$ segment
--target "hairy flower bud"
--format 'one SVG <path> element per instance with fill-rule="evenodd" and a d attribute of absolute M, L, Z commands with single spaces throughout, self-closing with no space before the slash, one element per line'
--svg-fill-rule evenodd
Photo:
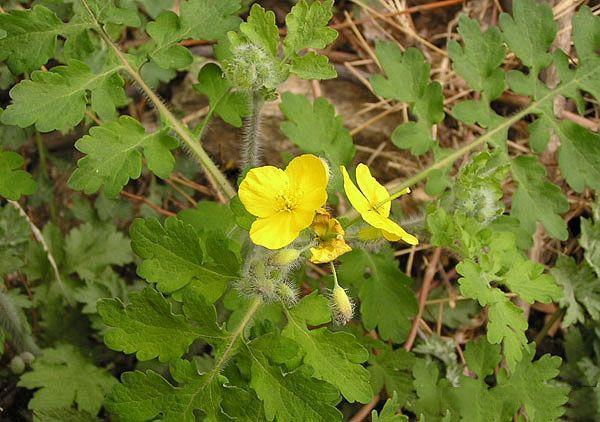
<path fill-rule="evenodd" d="M 241 90 L 253 91 L 257 91 L 265 88 L 269 90 L 275 89 L 286 77 L 284 70 L 278 60 L 270 55 L 258 46 L 250 43 L 241 43 L 232 47 L 232 57 L 224 61 L 223 65 L 223 69 L 228 80 L 237 88 Z"/>
<path fill-rule="evenodd" d="M 298 295 L 296 289 L 291 285 L 287 283 L 280 283 L 277 288 L 277 293 L 279 297 L 286 305 L 291 306 L 296 303 L 298 299 Z"/>
<path fill-rule="evenodd" d="M 353 315 L 354 308 L 354 304 L 348 296 L 345 289 L 336 284 L 332 291 L 331 297 L 330 304 L 333 314 L 335 323 L 340 325 L 344 325 L 352 319 Z"/>
<path fill-rule="evenodd" d="M 295 249 L 289 248 L 280 250 L 273 254 L 270 258 L 271 264 L 279 266 L 285 266 L 293 264 L 300 256 L 300 251 Z"/>

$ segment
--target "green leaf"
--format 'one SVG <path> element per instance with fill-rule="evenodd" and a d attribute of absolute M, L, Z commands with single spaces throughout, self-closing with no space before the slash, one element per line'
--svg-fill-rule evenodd
<path fill-rule="evenodd" d="M 481 306 L 488 306 L 488 330 L 487 337 L 489 342 L 493 344 L 503 344 L 503 350 L 510 368 L 513 369 L 522 356 L 522 348 L 528 343 L 524 333 L 528 326 L 522 310 L 512 303 L 500 289 L 491 287 L 488 280 L 490 276 L 482 271 L 481 267 L 470 260 L 465 260 L 456 266 L 458 273 L 462 276 L 459 280 L 461 294 L 477 299 Z"/>
<path fill-rule="evenodd" d="M 551 63 L 552 58 L 548 51 L 552 44 L 556 35 L 558 25 L 554 20 L 552 8 L 547 4 L 534 0 L 515 0 L 513 6 L 513 17 L 505 13 L 500 15 L 500 25 L 503 31 L 504 38 L 508 46 L 525 65 L 532 68 L 535 78 L 540 71 Z"/>
<path fill-rule="evenodd" d="M 49 132 L 53 130 L 67 131 L 83 120 L 88 102 L 102 120 L 110 120 L 115 116 L 117 107 L 125 106 L 127 99 L 123 90 L 124 80 L 116 73 L 120 67 L 108 67 L 101 72 L 94 74 L 86 64 L 76 60 L 71 60 L 67 66 L 59 66 L 52 68 L 49 72 L 39 71 L 32 72 L 30 80 L 24 80 L 10 90 L 10 95 L 13 101 L 2 115 L 2 123 L 14 125 L 24 128 L 34 124 L 40 132 Z M 88 91 L 90 94 L 91 101 L 88 101 Z"/>
<path fill-rule="evenodd" d="M 402 124 L 395 129 L 392 135 L 392 140 L 398 148 L 409 149 L 415 155 L 420 155 L 428 151 L 436 143 L 431 134 L 431 127 L 444 119 L 443 105 L 443 97 L 441 85 L 436 82 L 429 82 L 430 74 L 430 66 L 421 52 L 414 48 L 409 48 L 403 54 L 396 43 L 388 42 L 378 42 L 376 46 L 376 55 L 387 76 L 375 75 L 369 80 L 376 94 L 380 96 L 409 104 L 413 113 L 417 118 L 417 122 L 409 122 Z"/>
<path fill-rule="evenodd" d="M 56 408 L 69 407 L 75 402 L 79 410 L 86 411 L 93 415 L 97 414 L 103 402 L 104 396 L 116 383 L 116 379 L 105 370 L 94 365 L 87 359 L 73 346 L 64 344 L 53 348 L 44 350 L 42 356 L 37 358 L 32 365 L 32 371 L 22 375 L 18 385 L 30 389 L 37 389 L 27 408 L 37 411 L 43 411 Z"/>
<path fill-rule="evenodd" d="M 89 223 L 85 223 L 77 228 L 72 229 L 65 240 L 66 266 L 67 273 L 75 272 L 81 277 L 85 279 L 92 279 L 109 265 L 123 265 L 133 261 L 130 247 L 127 238 L 112 225 L 100 226 L 96 226 Z"/>
<path fill-rule="evenodd" d="M 550 381 L 558 375 L 561 362 L 561 358 L 557 356 L 544 355 L 538 361 L 532 362 L 535 355 L 535 344 L 531 343 L 525 350 L 523 359 L 509 376 L 503 368 L 498 375 L 498 385 L 495 389 L 495 393 L 503 399 L 504 406 L 510 409 L 513 415 L 523 406 L 530 420 L 541 421 L 553 421 L 558 420 L 565 410 L 563 406 L 567 401 L 569 388 Z"/>
<path fill-rule="evenodd" d="M 402 405 L 406 402 L 413 390 L 412 367 L 415 361 L 414 355 L 401 348 L 393 350 L 392 348 L 388 347 L 379 353 L 372 355 L 369 361 L 370 366 L 368 368 L 371 373 L 371 381 L 374 387 L 373 393 L 377 394 L 384 386 L 388 395 L 396 398 L 398 403 Z"/>
<path fill-rule="evenodd" d="M 593 220 L 582 218 L 581 221 L 581 236 L 579 242 L 584 249 L 584 255 L 587 262 L 594 270 L 596 274 L 600 277 L 600 201 L 597 200 L 596 204 L 593 207 Z"/>
<path fill-rule="evenodd" d="M 117 298 L 122 300 L 126 300 L 128 293 L 127 286 L 122 278 L 113 270 L 108 267 L 92 279 L 85 280 L 85 285 L 76 289 L 73 296 L 78 302 L 83 304 L 82 313 L 93 315 L 97 313 L 97 304 L 98 300 L 106 298 Z"/>
<path fill-rule="evenodd" d="M 202 410 L 210 421 L 218 420 L 217 416 L 221 416 L 219 407 L 221 398 L 223 380 L 211 373 L 199 375 L 198 370 L 193 363 L 183 360 L 171 362 L 171 375 L 180 385 L 175 387 L 156 372 L 149 370 L 145 371 L 125 372 L 121 378 L 121 383 L 116 385 L 111 392 L 107 399 L 107 409 L 123 420 L 144 422 L 142 421 L 153 420 L 160 415 L 162 421 L 175 422 L 195 422 L 194 410 Z"/>
<path fill-rule="evenodd" d="M 332 42 L 337 38 L 337 31 L 328 27 L 328 23 L 332 16 L 333 0 L 314 1 L 310 4 L 305 0 L 299 0 L 286 17 L 286 23 L 288 31 L 287 35 L 284 41 L 285 52 L 288 57 L 307 48 L 322 49 Z"/>
<path fill-rule="evenodd" d="M 137 268 L 138 274 L 149 282 L 157 284 L 157 289 L 164 293 L 172 293 L 186 286 L 196 278 L 200 280 L 200 284 L 212 281 L 222 283 L 235 277 L 234 273 L 225 271 L 217 265 L 206 262 L 200 238 L 191 226 L 175 218 L 169 218 L 164 221 L 164 226 L 154 219 L 136 219 L 131 226 L 130 233 L 133 251 L 144 260 Z M 225 244 L 219 246 L 226 248 Z"/>
<path fill-rule="evenodd" d="M 400 422 L 404 421 L 408 422 L 408 417 L 400 414 L 395 414 L 399 411 L 400 405 L 395 391 L 392 398 L 388 399 L 379 413 L 374 409 L 371 413 L 371 418 L 372 422 Z"/>
<path fill-rule="evenodd" d="M 180 9 L 180 15 L 181 25 L 183 32 L 183 39 L 191 38 L 205 40 L 217 40 L 225 38 L 228 31 L 236 30 L 240 24 L 241 20 L 237 14 L 241 6 L 239 0 L 222 0 L 218 1 L 210 0 L 190 0 L 181 2 Z"/>
<path fill-rule="evenodd" d="M 197 202 L 196 208 L 189 208 L 182 211 L 178 214 L 177 218 L 190 225 L 194 228 L 197 233 L 206 232 L 220 233 L 226 236 L 234 229 L 236 224 L 235 217 L 228 204 L 222 204 L 212 201 L 205 200 Z"/>
<path fill-rule="evenodd" d="M 253 4 L 246 22 L 241 23 L 239 27 L 240 32 L 253 44 L 259 46 L 266 52 L 273 56 L 277 56 L 279 43 L 279 31 L 276 22 L 274 11 L 267 11 L 258 4 Z"/>
<path fill-rule="evenodd" d="M 16 153 L 0 149 L 0 196 L 12 200 L 18 200 L 23 195 L 29 195 L 35 192 L 37 185 L 30 174 L 20 168 L 24 165 L 24 158 Z"/>
<path fill-rule="evenodd" d="M 37 422 L 99 422 L 100 420 L 86 411 L 73 409 L 74 408 L 59 408 L 55 409 L 52 409 L 34 412 L 34 420 Z"/>
<path fill-rule="evenodd" d="M 600 135 L 594 133 L 570 121 L 565 120 L 554 126 L 561 141 L 558 153 L 558 160 L 561 171 L 569 185 L 578 192 L 583 192 L 586 185 L 595 190 L 600 190 Z"/>
<path fill-rule="evenodd" d="M 534 234 L 536 227 L 536 221 L 541 223 L 551 236 L 561 240 L 566 240 L 568 236 L 567 226 L 565 221 L 559 214 L 566 212 L 569 208 L 568 201 L 561 192 L 559 187 L 547 181 L 545 168 L 538 161 L 536 157 L 530 156 L 519 156 L 512 160 L 512 173 L 519 186 L 512 199 L 512 215 L 518 218 L 523 226 L 529 233 Z"/>
<path fill-rule="evenodd" d="M 222 410 L 226 415 L 235 420 L 243 420 L 259 422 L 267 421 L 261 401 L 258 398 L 252 391 L 245 390 L 241 388 L 231 386 L 233 387 L 225 387 L 223 390 Z"/>
<path fill-rule="evenodd" d="M 404 341 L 410 329 L 412 320 L 417 311 L 418 305 L 414 293 L 411 289 L 412 280 L 401 271 L 390 250 L 380 254 L 374 254 L 364 250 L 355 250 L 342 256 L 339 271 L 340 279 L 357 286 L 359 290 L 360 304 L 360 310 L 364 327 L 369 331 L 377 328 L 382 339 L 400 343 Z"/>
<path fill-rule="evenodd" d="M 504 89 L 504 73 L 500 67 L 505 57 L 505 52 L 500 31 L 495 27 L 491 27 L 482 33 L 476 20 L 470 19 L 462 14 L 459 20 L 458 31 L 464 41 L 462 48 L 455 40 L 449 41 L 448 52 L 452 60 L 454 70 L 474 89 L 484 94 L 484 100 L 488 103 L 501 95 Z"/>
<path fill-rule="evenodd" d="M 260 341 L 256 344 L 250 343 L 247 348 L 251 362 L 251 377 L 250 385 L 263 402 L 267 420 L 290 421 L 298 420 L 330 422 L 342 420 L 342 415 L 335 407 L 339 400 L 339 396 L 336 388 L 328 383 L 310 377 L 310 371 L 305 366 L 284 374 L 280 368 L 271 364 L 268 357 L 277 351 L 272 348 L 266 349 L 260 346 Z M 268 345 L 273 346 L 273 342 L 267 342 Z"/>
<path fill-rule="evenodd" d="M 193 63 L 193 57 L 189 50 L 185 47 L 177 44 L 182 38 L 182 30 L 179 18 L 173 11 L 164 11 L 153 22 L 149 22 L 146 28 L 148 35 L 153 39 L 156 44 L 155 48 L 149 53 L 150 57 L 155 61 L 157 65 L 164 69 L 183 69 Z"/>
<path fill-rule="evenodd" d="M 287 120 L 281 123 L 281 130 L 290 140 L 305 152 L 324 156 L 330 163 L 331 169 L 336 177 L 340 180 L 339 165 L 348 165 L 354 156 L 355 150 L 350 133 L 344 126 L 341 116 L 336 115 L 334 107 L 325 98 L 318 98 L 312 103 L 303 95 L 286 92 L 282 96 L 280 107 Z"/>
<path fill-rule="evenodd" d="M 63 23 L 54 12 L 41 5 L 35 5 L 31 9 L 21 10 L 14 10 L 0 15 L 0 28 L 5 31 L 6 35 L 0 38 L 0 61 L 5 61 L 12 73 L 17 75 L 38 69 L 54 56 L 57 43 L 57 37 L 62 31 Z"/>
<path fill-rule="evenodd" d="M 24 264 L 23 259 L 31 235 L 29 225 L 26 221 L 13 206 L 7 204 L 0 208 L 0 276 L 11 273 L 22 268 Z"/>
<path fill-rule="evenodd" d="M 465 359 L 468 367 L 472 372 L 476 374 L 478 378 L 482 380 L 487 376 L 493 374 L 495 369 L 501 361 L 500 349 L 497 345 L 491 344 L 481 337 L 476 340 L 468 343 L 464 353 Z"/>
<path fill-rule="evenodd" d="M 313 368 L 315 377 L 335 385 L 349 402 L 355 402 L 368 403 L 372 398 L 373 393 L 371 388 L 369 371 L 360 364 L 368 359 L 368 352 L 357 341 L 352 334 L 341 332 L 332 333 L 324 327 L 309 330 L 306 325 L 320 325 L 331 321 L 331 314 L 327 300 L 322 296 L 313 294 L 305 298 L 287 313 L 288 317 L 288 324 L 282 332 L 283 335 L 295 341 L 305 351 L 304 362 Z"/>
<path fill-rule="evenodd" d="M 180 145 L 176 139 L 167 134 L 166 130 L 156 132 L 148 134 L 137 120 L 128 116 L 122 116 L 117 120 L 90 128 L 90 133 L 77 141 L 74 147 L 87 155 L 78 161 L 78 167 L 73 173 L 68 183 L 71 188 L 83 191 L 87 194 L 96 193 L 103 184 L 105 194 L 110 198 L 116 197 L 130 179 L 136 179 L 140 177 L 142 168 L 142 150 L 149 169 L 157 176 L 164 179 L 169 177 L 175 163 L 175 159 L 170 151 Z"/>
<path fill-rule="evenodd" d="M 556 280 L 564 289 L 564 296 L 560 299 L 559 303 L 561 307 L 566 308 L 566 312 L 561 325 L 565 327 L 578 323 L 583 323 L 585 320 L 585 312 L 586 310 L 593 320 L 600 320 L 600 280 L 588 265 L 584 263 L 578 266 L 573 258 L 561 255 L 558 259 L 555 266 L 551 271 Z"/>
<path fill-rule="evenodd" d="M 313 79 L 320 80 L 332 79 L 337 77 L 337 72 L 334 67 L 330 64 L 327 56 L 319 55 L 311 51 L 302 56 L 296 56 L 292 59 L 290 71 L 292 73 L 303 79 L 309 80 Z"/>
<path fill-rule="evenodd" d="M 136 353 L 136 359 L 143 361 L 150 360 L 156 357 L 163 363 L 180 357 L 186 352 L 193 341 L 205 334 L 201 328 L 190 323 L 185 316 L 173 313 L 171 305 L 162 295 L 151 288 L 147 288 L 140 292 L 130 294 L 130 303 L 126 306 L 118 299 L 103 299 L 98 302 L 98 312 L 106 325 L 110 327 L 104 336 L 104 343 L 113 350 L 122 351 L 127 354 Z M 212 306 L 213 319 L 199 322 L 208 326 L 212 325 L 215 330 L 207 330 L 212 336 L 212 331 L 216 331 L 216 314 Z"/>
<path fill-rule="evenodd" d="M 443 421 L 450 420 L 448 411 L 445 411 L 445 402 L 449 401 L 449 393 L 450 385 L 446 379 L 439 380 L 439 370 L 436 364 L 427 361 L 423 359 L 417 359 L 413 367 L 414 386 L 418 397 L 411 409 L 424 421 L 430 419 Z"/>
<path fill-rule="evenodd" d="M 173 7 L 174 0 L 136 0 L 145 10 L 152 18 L 156 18 L 160 13 Z"/>
<path fill-rule="evenodd" d="M 198 92 L 208 97 L 210 109 L 228 123 L 235 127 L 242 127 L 242 118 L 249 116 L 251 113 L 251 101 L 247 93 L 240 91 L 233 91 L 231 83 L 225 78 L 219 66 L 212 63 L 210 63 L 203 66 L 198 76 L 198 83 L 192 86 Z"/>

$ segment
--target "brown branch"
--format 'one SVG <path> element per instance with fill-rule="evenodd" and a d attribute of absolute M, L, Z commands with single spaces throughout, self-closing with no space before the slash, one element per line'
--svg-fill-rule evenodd
<path fill-rule="evenodd" d="M 350 422 L 359 422 L 363 421 L 366 417 L 368 417 L 372 410 L 378 403 L 380 399 L 379 395 L 377 395 L 373 397 L 373 399 L 369 403 L 364 405 L 349 421 Z"/>
<path fill-rule="evenodd" d="M 131 199 L 142 202 L 160 214 L 168 217 L 172 216 L 176 216 L 176 213 L 166 210 L 153 203 L 146 198 L 145 197 L 133 194 L 126 191 L 121 191 L 120 194 L 125 197 Z"/>
<path fill-rule="evenodd" d="M 432 281 L 436 273 L 441 253 L 441 248 L 437 247 L 434 251 L 432 258 L 425 273 L 422 286 L 419 297 L 419 310 L 413 321 L 410 333 L 406 342 L 404 345 L 405 350 L 410 351 L 414 344 L 417 334 L 418 326 L 419 322 L 423 315 L 426 304 L 427 296 L 428 296 Z"/>

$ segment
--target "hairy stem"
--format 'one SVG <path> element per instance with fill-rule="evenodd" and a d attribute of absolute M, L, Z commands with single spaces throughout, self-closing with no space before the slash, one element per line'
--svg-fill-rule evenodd
<path fill-rule="evenodd" d="M 0 290 L 0 325 L 4 331 L 9 334 L 11 343 L 12 343 L 19 353 L 28 351 L 36 355 L 40 355 L 40 349 L 35 342 L 30 333 L 29 328 L 20 316 L 18 311 L 15 307 L 9 296 L 4 292 Z"/>
<path fill-rule="evenodd" d="M 36 241 L 40 243 L 46 255 L 53 272 L 56 280 L 68 304 L 73 306 L 74 304 L 65 287 L 53 255 L 50 250 L 40 230 L 33 222 L 18 202 L 9 199 L 8 201 L 28 223 Z"/>
<path fill-rule="evenodd" d="M 222 199 L 230 199 L 235 195 L 235 191 L 227 179 L 221 172 L 197 140 L 193 136 L 191 132 L 168 108 L 162 101 L 146 83 L 138 72 L 134 69 L 121 51 L 112 41 L 101 25 L 97 20 L 94 14 L 86 0 L 80 0 L 94 22 L 95 28 L 106 43 L 112 49 L 116 56 L 122 64 L 124 69 L 149 98 L 159 113 L 168 123 L 186 145 L 198 161 L 203 168 L 209 181 L 215 188 Z"/>
<path fill-rule="evenodd" d="M 251 101 L 252 113 L 246 121 L 245 134 L 244 134 L 242 154 L 243 168 L 251 168 L 259 166 L 261 163 L 261 142 L 260 127 L 261 111 L 264 101 L 261 92 L 254 92 Z"/>

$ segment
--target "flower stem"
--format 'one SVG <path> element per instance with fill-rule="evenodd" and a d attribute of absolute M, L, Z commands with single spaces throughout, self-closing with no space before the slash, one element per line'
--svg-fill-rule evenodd
<path fill-rule="evenodd" d="M 246 121 L 245 135 L 244 135 L 242 155 L 243 163 L 243 168 L 249 168 L 258 167 L 261 163 L 261 141 L 260 128 L 261 110 L 264 103 L 264 100 L 261 93 L 256 91 L 252 94 L 251 103 L 252 110 L 251 114 Z"/>
<path fill-rule="evenodd" d="M 133 67 L 121 51 L 112 41 L 94 14 L 86 0 L 81 0 L 84 7 L 92 19 L 96 30 L 103 39 L 112 50 L 129 75 L 144 92 L 155 106 L 159 113 L 168 123 L 190 150 L 203 168 L 209 181 L 215 188 L 220 196 L 224 199 L 231 199 L 235 194 L 235 190 L 208 155 L 201 145 L 193 136 L 190 130 L 178 119 L 173 114 L 163 102 L 145 82 L 141 76 Z"/>

